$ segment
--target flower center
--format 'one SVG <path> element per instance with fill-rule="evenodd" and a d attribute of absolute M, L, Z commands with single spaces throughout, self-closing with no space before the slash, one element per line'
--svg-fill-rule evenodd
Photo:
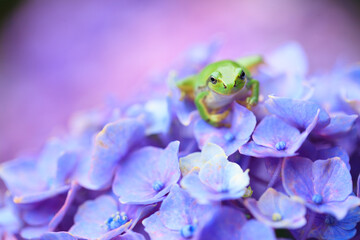
<path fill-rule="evenodd" d="M 315 194 L 314 196 L 313 194 L 312 201 L 316 204 L 321 204 L 323 200 L 323 197 L 319 194 Z"/>
<path fill-rule="evenodd" d="M 152 187 L 155 191 L 159 192 L 160 191 L 164 188 L 164 184 L 160 181 L 156 180 L 153 184 Z"/>
<path fill-rule="evenodd" d="M 327 215 L 325 219 L 325 223 L 328 225 L 335 225 L 337 223 L 337 219 L 334 217 L 330 215 Z"/>
<path fill-rule="evenodd" d="M 196 228 L 194 225 L 187 225 L 183 227 L 182 227 L 180 231 L 181 236 L 184 238 L 190 238 L 194 235 Z"/>
<path fill-rule="evenodd" d="M 106 227 L 108 231 L 115 229 L 119 227 L 128 222 L 129 219 L 128 218 L 126 214 L 127 213 L 121 212 L 117 212 L 114 214 L 106 220 L 104 224 Z"/>
<path fill-rule="evenodd" d="M 281 221 L 282 220 L 282 216 L 278 213 L 273 213 L 272 218 L 272 219 L 274 222 Z"/>
<path fill-rule="evenodd" d="M 275 146 L 276 150 L 280 151 L 285 150 L 286 146 L 286 142 L 282 141 L 280 141 L 276 143 Z"/>
<path fill-rule="evenodd" d="M 224 139 L 228 142 L 231 142 L 235 140 L 235 135 L 229 132 L 228 132 L 224 135 Z"/>

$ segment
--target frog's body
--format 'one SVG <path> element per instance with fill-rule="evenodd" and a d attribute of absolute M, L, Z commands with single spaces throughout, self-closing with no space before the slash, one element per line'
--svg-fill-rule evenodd
<path fill-rule="evenodd" d="M 197 107 L 202 118 L 214 126 L 222 126 L 222 121 L 226 118 L 229 113 L 229 107 L 233 101 L 237 101 L 246 98 L 246 105 L 249 108 L 257 104 L 259 95 L 259 83 L 251 77 L 248 67 L 256 66 L 262 62 L 262 58 L 259 56 L 252 56 L 235 61 L 225 60 L 212 63 L 206 66 L 199 74 L 191 76 L 177 83 L 177 85 L 182 92 L 182 96 L 194 100 Z M 249 96 L 249 90 L 251 90 L 251 96 Z"/>

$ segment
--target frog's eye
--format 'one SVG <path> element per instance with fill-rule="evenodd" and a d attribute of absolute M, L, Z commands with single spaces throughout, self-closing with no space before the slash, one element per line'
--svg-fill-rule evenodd
<path fill-rule="evenodd" d="M 241 80 L 244 80 L 246 76 L 245 72 L 243 71 L 242 71 L 239 77 Z"/>
<path fill-rule="evenodd" d="M 212 84 L 216 84 L 217 83 L 217 79 L 216 79 L 212 76 L 210 76 L 210 81 Z"/>

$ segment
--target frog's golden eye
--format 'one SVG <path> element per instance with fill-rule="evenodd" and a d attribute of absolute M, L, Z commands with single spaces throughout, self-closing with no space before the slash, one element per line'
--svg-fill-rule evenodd
<path fill-rule="evenodd" d="M 243 71 L 242 71 L 239 77 L 241 80 L 244 80 L 246 76 L 245 72 Z"/>
<path fill-rule="evenodd" d="M 216 79 L 212 76 L 210 76 L 210 81 L 212 84 L 216 84 L 217 83 L 217 79 Z"/>

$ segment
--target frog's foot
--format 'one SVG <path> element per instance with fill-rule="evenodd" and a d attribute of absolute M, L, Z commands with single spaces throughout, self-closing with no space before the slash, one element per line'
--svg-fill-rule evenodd
<path fill-rule="evenodd" d="M 230 111 L 228 110 L 227 110 L 222 113 L 218 114 L 210 114 L 208 117 L 207 122 L 213 126 L 218 127 L 230 127 L 230 124 L 225 124 L 221 122 L 229 115 Z"/>
<path fill-rule="evenodd" d="M 253 106 L 257 105 L 258 101 L 258 98 L 254 97 L 249 97 L 247 98 L 246 99 L 246 107 L 250 110 Z"/>

